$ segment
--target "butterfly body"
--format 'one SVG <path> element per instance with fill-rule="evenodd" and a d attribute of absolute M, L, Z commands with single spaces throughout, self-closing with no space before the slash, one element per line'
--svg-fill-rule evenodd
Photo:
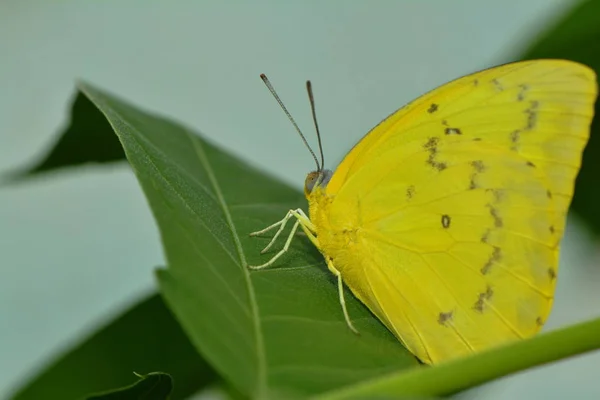
<path fill-rule="evenodd" d="M 328 266 L 413 354 L 429 365 L 534 335 L 546 322 L 552 306 L 558 266 L 559 246 L 581 159 L 588 137 L 597 90 L 594 72 L 585 66 L 564 60 L 537 60 L 504 65 L 457 79 L 425 95 L 391 115 L 371 131 L 351 150 L 333 174 L 326 170 L 310 173 L 304 189 L 309 203 L 309 218 L 298 221 L 324 256 Z"/>

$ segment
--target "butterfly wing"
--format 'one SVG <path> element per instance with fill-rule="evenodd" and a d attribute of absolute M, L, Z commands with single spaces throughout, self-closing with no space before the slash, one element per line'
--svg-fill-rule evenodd
<path fill-rule="evenodd" d="M 332 259 L 347 285 L 422 362 L 434 363 L 535 334 L 546 320 L 551 308 L 557 272 L 559 246 L 583 151 L 588 139 L 597 91 L 595 72 L 580 64 L 559 60 L 539 60 L 509 64 L 479 72 L 453 81 L 425 95 L 388 117 L 351 150 L 335 172 L 326 189 L 331 202 L 319 208 L 322 215 L 315 218 L 321 250 Z"/>

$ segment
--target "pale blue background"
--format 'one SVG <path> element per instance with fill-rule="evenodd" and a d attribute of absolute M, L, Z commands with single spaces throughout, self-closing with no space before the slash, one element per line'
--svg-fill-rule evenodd
<path fill-rule="evenodd" d="M 79 77 L 121 95 L 146 108 L 164 113 L 199 129 L 216 142 L 300 188 L 312 161 L 257 75 L 266 71 L 301 126 L 311 133 L 311 121 L 304 89 L 305 78 L 313 80 L 326 153 L 331 168 L 368 129 L 408 100 L 452 78 L 505 61 L 518 54 L 533 35 L 573 2 L 569 0 L 436 1 L 304 2 L 259 1 L 249 2 L 177 2 L 142 1 L 64 2 L 5 0 L 0 6 L 0 172 L 28 163 L 54 141 L 54 133 L 64 126 L 74 80 Z M 70 170 L 0 190 L 0 396 L 45 360 L 153 287 L 152 269 L 163 262 L 157 231 L 140 189 L 127 165 Z M 504 399 L 561 398 L 600 398 L 598 379 L 600 354 L 596 353 L 499 381 L 460 397 Z M 600 315 L 598 252 L 585 231 L 571 224 L 566 242 L 555 307 L 548 328 Z"/>

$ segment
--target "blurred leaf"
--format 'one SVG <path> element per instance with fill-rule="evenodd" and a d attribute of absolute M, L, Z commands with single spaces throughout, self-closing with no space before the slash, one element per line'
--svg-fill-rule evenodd
<path fill-rule="evenodd" d="M 341 400 L 375 398 L 382 396 L 394 398 L 405 396 L 447 396 L 498 378 L 529 368 L 594 350 L 600 349 L 600 318 L 566 328 L 539 335 L 530 339 L 516 342 L 512 344 L 429 368 L 420 368 L 394 374 L 367 382 L 362 382 L 352 386 L 315 397 L 320 400 Z"/>
<path fill-rule="evenodd" d="M 157 372 L 141 376 L 137 382 L 129 386 L 119 389 L 99 394 L 88 396 L 85 400 L 130 400 L 134 399 L 139 400 L 165 400 L 170 399 L 170 395 L 173 388 L 172 378 L 168 374 Z"/>
<path fill-rule="evenodd" d="M 183 399 L 212 383 L 217 379 L 215 372 L 203 361 L 189 341 L 163 302 L 159 295 L 154 295 L 139 303 L 71 350 L 22 387 L 14 396 L 13 400 L 66 399 L 75 399 L 93 393 L 130 384 L 133 371 L 168 371 L 175 380 L 176 387 L 171 399 Z"/>
<path fill-rule="evenodd" d="M 67 129 L 60 134 L 57 141 L 46 156 L 41 161 L 31 168 L 8 174 L 7 179 L 18 180 L 40 173 L 66 167 L 76 166 L 88 163 L 104 163 L 125 160 L 125 155 L 123 149 L 113 131 L 110 125 L 89 99 L 80 93 L 78 93 L 72 105 L 71 121 Z"/>
<path fill-rule="evenodd" d="M 305 396 L 383 375 L 405 368 L 418 366 L 417 362 L 363 305 L 347 291 L 348 309 L 361 335 L 354 335 L 345 324 L 338 298 L 335 280 L 325 268 L 322 257 L 304 236 L 296 238 L 289 251 L 273 269 L 249 272 L 246 264 L 256 264 L 267 260 L 260 252 L 270 238 L 249 238 L 249 233 L 281 219 L 289 209 L 306 205 L 302 194 L 265 175 L 213 146 L 182 126 L 140 111 L 116 98 L 88 85 L 81 85 L 81 89 L 106 116 L 119 138 L 147 197 L 160 229 L 169 269 L 160 271 L 158 275 L 162 293 L 194 344 L 217 370 L 241 392 L 255 398 Z"/>
<path fill-rule="evenodd" d="M 523 55 L 521 59 L 560 58 L 574 60 L 590 66 L 600 75 L 600 0 L 588 0 L 580 3 L 570 12 L 556 24 L 543 34 Z M 597 101 L 595 110 L 596 116 L 593 121 L 590 140 L 585 150 L 582 167 L 577 180 L 575 196 L 571 207 L 588 225 L 596 234 L 600 234 L 600 212 L 597 205 L 600 201 L 600 120 L 600 105 Z"/>

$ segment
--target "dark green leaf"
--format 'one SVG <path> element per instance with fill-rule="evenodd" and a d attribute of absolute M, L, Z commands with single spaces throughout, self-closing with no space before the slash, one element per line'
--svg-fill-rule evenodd
<path fill-rule="evenodd" d="M 109 124 L 87 97 L 78 92 L 72 107 L 70 126 L 60 134 L 57 141 L 46 156 L 34 166 L 23 171 L 16 172 L 9 175 L 8 179 L 19 180 L 28 176 L 61 168 L 75 166 L 93 162 L 104 163 L 125 160 L 123 149 Z"/>
<path fill-rule="evenodd" d="M 376 396 L 388 396 L 393 399 L 402 396 L 446 396 L 522 370 L 593 350 L 600 349 L 600 318 L 591 321 L 537 336 L 527 340 L 519 341 L 507 346 L 429 368 L 421 368 L 395 374 L 368 382 L 358 383 L 347 388 L 315 397 L 320 400 L 344 400 L 364 398 L 376 398 Z"/>
<path fill-rule="evenodd" d="M 348 309 L 362 335 L 356 336 L 346 326 L 338 299 L 335 281 L 325 267 L 320 255 L 304 236 L 295 238 L 289 251 L 273 269 L 249 272 L 247 265 L 265 262 L 273 253 L 261 257 L 260 250 L 268 242 L 269 238 L 250 238 L 248 234 L 282 218 L 288 209 L 304 206 L 306 202 L 301 194 L 218 149 L 178 124 L 144 113 L 121 101 L 88 85 L 82 85 L 81 89 L 104 113 L 118 136 L 147 197 L 160 229 L 169 267 L 158 274 L 161 290 L 192 341 L 212 365 L 241 392 L 256 398 L 309 395 L 417 365 L 416 361 L 363 305 L 347 291 Z"/>
<path fill-rule="evenodd" d="M 600 74 L 600 0 L 588 0 L 581 3 L 555 25 L 540 37 L 523 55 L 522 59 L 555 58 L 568 59 L 584 63 Z M 597 102 L 595 110 L 596 116 L 593 122 L 590 140 L 585 150 L 581 171 L 577 179 L 575 196 L 571 208 L 594 230 L 596 234 L 600 234 L 600 212 L 597 206 L 600 201 L 600 141 L 600 103 Z"/>
<path fill-rule="evenodd" d="M 129 386 L 123 388 L 86 397 L 86 400 L 165 400 L 170 399 L 170 395 L 173 389 L 173 382 L 170 375 L 163 373 L 157 372 L 141 376 L 137 382 Z"/>
<path fill-rule="evenodd" d="M 79 398 L 88 394 L 126 385 L 131 382 L 132 372 L 161 371 L 168 371 L 175 380 L 176 388 L 171 399 L 182 399 L 214 382 L 217 378 L 214 372 L 200 357 L 158 295 L 153 295 L 138 304 L 74 348 L 21 388 L 13 400 L 64 399 Z"/>

